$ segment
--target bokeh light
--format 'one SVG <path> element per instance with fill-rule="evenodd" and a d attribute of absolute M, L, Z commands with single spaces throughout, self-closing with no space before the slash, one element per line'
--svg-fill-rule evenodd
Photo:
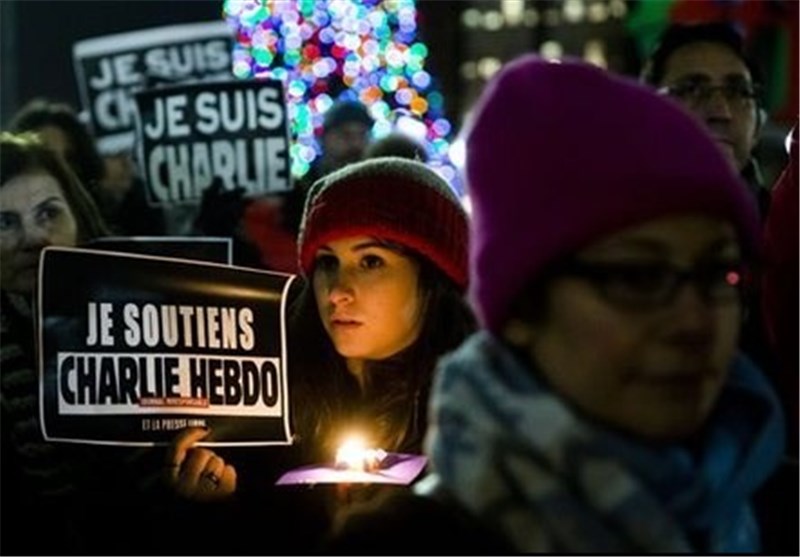
<path fill-rule="evenodd" d="M 292 166 L 294 177 L 303 177 L 321 151 L 318 141 L 325 111 L 338 99 L 358 100 L 365 104 L 376 122 L 371 133 L 376 139 L 397 130 L 400 119 L 414 118 L 427 130 L 422 139 L 434 168 L 446 177 L 456 192 L 464 194 L 459 175 L 449 158 L 450 134 L 453 128 L 443 115 L 444 98 L 433 88 L 434 77 L 424 69 L 429 50 L 417 37 L 417 14 L 414 0 L 224 0 L 224 15 L 236 36 L 233 55 L 233 73 L 239 79 L 273 78 L 283 81 L 289 106 Z"/>

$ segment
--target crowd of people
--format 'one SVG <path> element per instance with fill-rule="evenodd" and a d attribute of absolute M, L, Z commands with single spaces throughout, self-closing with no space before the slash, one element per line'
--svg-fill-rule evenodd
<path fill-rule="evenodd" d="M 793 131 L 789 162 L 776 184 L 765 184 L 752 153 L 766 120 L 758 68 L 746 54 L 742 37 L 725 23 L 668 27 L 637 81 L 576 60 L 550 61 L 528 54 L 505 65 L 484 88 L 466 133 L 466 177 L 471 213 L 446 181 L 427 165 L 426 147 L 398 133 L 373 143 L 369 110 L 355 101 L 338 102 L 325 115 L 322 156 L 290 193 L 254 199 L 216 182 L 206 190 L 192 222 L 193 234 L 232 237 L 236 265 L 299 274 L 287 314 L 291 443 L 288 447 L 211 448 L 197 443 L 215 438 L 213 429 L 191 428 L 178 432 L 168 449 L 105 447 L 46 442 L 41 431 L 34 309 L 39 256 L 46 246 L 76 247 L 102 236 L 161 236 L 170 230 L 169 215 L 150 207 L 130 156 L 102 157 L 72 107 L 38 98 L 21 109 L 0 139 L 0 239 L 2 470 L 0 545 L 7 554 L 280 553 L 798 553 L 798 231 L 797 124 Z M 370 446 L 428 456 L 428 469 L 410 486 L 293 489 L 274 485 L 286 469 L 329 459 L 343 429 L 371 430 Z M 47 535 L 29 535 L 31 523 L 44 528 Z"/>

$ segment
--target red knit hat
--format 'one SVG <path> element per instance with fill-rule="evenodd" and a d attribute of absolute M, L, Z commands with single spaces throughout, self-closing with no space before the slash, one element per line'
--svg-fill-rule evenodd
<path fill-rule="evenodd" d="M 319 247 L 339 238 L 364 235 L 398 243 L 424 256 L 463 289 L 467 286 L 468 230 L 467 217 L 458 199 L 449 186 L 438 174 L 423 164 L 412 160 L 395 157 L 380 157 L 349 165 L 318 180 L 311 188 L 306 199 L 299 236 L 300 268 L 307 277 L 312 273 L 315 255 Z"/>

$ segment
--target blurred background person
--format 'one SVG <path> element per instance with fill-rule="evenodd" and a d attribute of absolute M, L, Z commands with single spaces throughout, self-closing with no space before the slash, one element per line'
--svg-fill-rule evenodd
<path fill-rule="evenodd" d="M 3 133 L 0 137 L 0 293 L 2 303 L 0 349 L 2 356 L 2 373 L 0 377 L 0 408 L 2 412 L 2 542 L 4 554 L 58 554 L 81 553 L 88 551 L 87 525 L 93 515 L 91 495 L 81 489 L 87 473 L 97 472 L 86 460 L 88 452 L 78 445 L 48 443 L 43 440 L 39 418 L 38 377 L 33 309 L 40 253 L 44 247 L 53 246 L 73 247 L 106 234 L 107 230 L 93 201 L 75 176 L 55 153 L 46 147 L 33 135 Z M 48 534 L 30 534 L 32 523 Z"/>
<path fill-rule="evenodd" d="M 763 107 L 762 92 L 763 79 L 760 70 L 744 50 L 743 38 L 728 22 L 713 22 L 694 24 L 675 24 L 665 28 L 657 47 L 646 62 L 642 76 L 645 81 L 678 101 L 701 121 L 722 151 L 746 183 L 758 207 L 762 220 L 768 216 L 771 195 L 769 185 L 765 184 L 753 152 L 765 123 L 766 113 Z M 777 363 L 766 333 L 762 316 L 759 272 L 755 267 L 752 287 L 747 294 L 740 346 L 776 381 Z"/>
<path fill-rule="evenodd" d="M 114 234 L 123 236 L 144 235 L 163 235 L 165 231 L 164 217 L 161 210 L 148 205 L 143 182 L 136 177 L 133 163 L 127 155 L 121 154 L 104 159 L 98 151 L 93 138 L 72 107 L 64 103 L 38 98 L 30 101 L 16 113 L 10 125 L 11 130 L 17 132 L 37 132 L 42 138 L 43 143 L 59 155 L 73 170 L 78 178 L 94 199 L 108 225 Z"/>
<path fill-rule="evenodd" d="M 307 192 L 314 183 L 327 174 L 351 163 L 363 160 L 367 148 L 371 140 L 371 131 L 374 121 L 363 104 L 357 101 L 340 100 L 335 103 L 325 112 L 320 143 L 321 153 L 313 162 L 307 174 L 295 182 L 294 188 L 287 197 L 284 209 L 286 225 L 290 230 L 298 231 Z"/>
<path fill-rule="evenodd" d="M 92 195 L 96 203 L 106 202 L 101 184 L 105 173 L 103 160 L 96 148 L 94 140 L 88 130 L 79 119 L 73 108 L 65 103 L 55 102 L 42 98 L 35 98 L 24 105 L 14 116 L 10 124 L 10 129 L 15 132 L 36 132 L 40 137 L 42 142 L 64 160 L 72 169 L 82 184 Z"/>
<path fill-rule="evenodd" d="M 645 62 L 642 77 L 644 81 L 679 101 L 702 121 L 719 147 L 748 184 L 764 218 L 768 210 L 770 195 L 768 185 L 763 182 L 758 162 L 752 155 L 767 117 L 762 104 L 762 75 L 754 61 L 746 55 L 742 36 L 729 23 L 713 22 L 698 24 L 675 24 L 667 27 L 661 36 L 657 47 Z"/>
<path fill-rule="evenodd" d="M 309 180 L 315 181 L 323 176 L 348 164 L 362 160 L 366 150 L 371 140 L 370 134 L 374 121 L 368 112 L 366 106 L 357 101 L 338 101 L 325 113 L 323 122 L 321 143 L 322 153 L 312 166 L 309 175 Z"/>
<path fill-rule="evenodd" d="M 110 234 L 98 208 L 69 166 L 34 133 L 0 133 L 0 309 L 0 362 L 0 399 L 2 452 L 0 514 L 0 549 L 3 554 L 113 554 L 158 552 L 155 538 L 140 535 L 159 524 L 165 493 L 159 481 L 162 453 L 148 448 L 139 449 L 122 446 L 101 446 L 45 441 L 40 421 L 38 339 L 35 319 L 38 270 L 42 249 L 49 247 L 79 247 Z M 31 523 L 45 531 L 48 535 L 31 534 Z"/>
<path fill-rule="evenodd" d="M 306 196 L 313 183 L 325 175 L 346 165 L 365 159 L 365 151 L 371 140 L 371 129 L 374 122 L 364 105 L 356 101 L 338 101 L 332 105 L 325 114 L 320 142 L 321 154 L 314 161 L 306 175 L 299 179 L 294 178 L 294 186 L 287 194 L 267 196 L 254 199 L 245 199 L 240 195 L 239 219 L 231 228 L 240 232 L 240 237 L 247 243 L 257 249 L 259 265 L 264 268 L 282 272 L 299 273 L 296 259 L 297 239 Z M 212 212 L 217 209 L 214 203 L 207 207 Z"/>
<path fill-rule="evenodd" d="M 408 135 L 400 132 L 393 132 L 371 143 L 365 152 L 365 159 L 386 156 L 395 156 L 418 161 L 424 163 L 428 161 L 429 157 L 425 147 L 419 142 Z"/>

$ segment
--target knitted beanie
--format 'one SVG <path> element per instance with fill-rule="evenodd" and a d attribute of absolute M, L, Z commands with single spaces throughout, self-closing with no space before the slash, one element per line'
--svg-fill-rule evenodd
<path fill-rule="evenodd" d="M 470 297 L 483 326 L 497 333 L 506 321 L 510 303 L 548 265 L 615 231 L 658 217 L 689 212 L 722 217 L 733 224 L 745 249 L 754 252 L 758 245 L 758 223 L 755 205 L 743 184 L 700 124 L 676 103 L 633 81 L 578 61 L 548 62 L 529 54 L 507 64 L 488 85 L 479 99 L 467 141 L 467 175 L 473 222 L 470 259 Z"/>
<path fill-rule="evenodd" d="M 467 285 L 468 233 L 467 217 L 458 199 L 449 186 L 436 172 L 419 162 L 397 157 L 378 157 L 349 165 L 326 176 L 314 183 L 307 195 L 299 236 L 300 267 L 307 277 L 311 274 L 316 253 L 319 247 L 340 238 L 364 235 L 395 242 L 411 249 L 428 259 L 461 288 Z"/>

